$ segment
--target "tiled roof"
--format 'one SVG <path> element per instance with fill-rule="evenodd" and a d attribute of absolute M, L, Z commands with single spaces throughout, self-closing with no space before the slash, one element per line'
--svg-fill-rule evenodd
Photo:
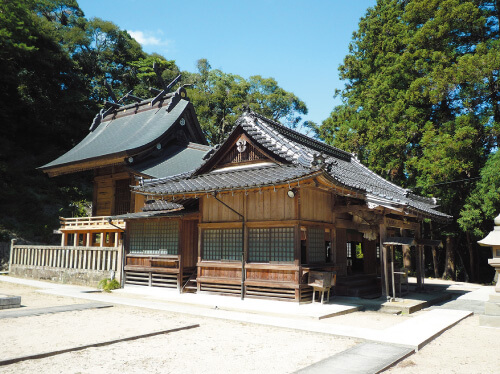
<path fill-rule="evenodd" d="M 173 178 L 145 181 L 143 185 L 134 187 L 136 191 L 144 192 L 153 195 L 160 195 L 189 193 L 204 193 L 214 191 L 238 189 L 243 189 L 268 186 L 295 180 L 302 178 L 315 172 L 314 170 L 298 165 L 275 165 L 259 166 L 246 168 L 232 169 L 225 171 L 217 171 L 189 178 Z"/>
<path fill-rule="evenodd" d="M 164 201 L 162 200 L 150 200 L 152 201 L 147 201 L 145 205 L 142 209 L 143 212 L 154 211 L 167 211 L 180 210 L 184 208 L 183 205 L 177 203 Z"/>
<path fill-rule="evenodd" d="M 176 218 L 185 216 L 197 212 L 197 210 L 163 210 L 159 211 L 153 211 L 143 212 L 131 213 L 115 216 L 110 218 L 114 219 L 127 220 L 137 219 L 160 218 L 158 217 L 167 218 Z"/>
<path fill-rule="evenodd" d="M 374 205 L 394 206 L 400 208 L 404 207 L 428 215 L 441 218 L 449 218 L 449 216 L 435 210 L 436 204 L 432 199 L 416 196 L 409 191 L 394 184 L 377 175 L 359 162 L 353 155 L 334 147 L 330 146 L 285 127 L 278 123 L 252 112 L 247 112 L 237 120 L 235 130 L 239 125 L 254 142 L 280 158 L 285 160 L 290 164 L 261 167 L 257 166 L 251 169 L 230 169 L 226 171 L 221 169 L 205 174 L 196 175 L 190 178 L 184 178 L 157 180 L 145 183 L 142 187 L 137 187 L 138 191 L 157 194 L 172 194 L 209 191 L 215 190 L 248 188 L 287 182 L 316 173 L 323 174 L 336 184 L 356 191 Z M 321 165 L 317 164 L 317 157 L 325 159 Z M 216 150 L 210 157 L 219 157 Z"/>

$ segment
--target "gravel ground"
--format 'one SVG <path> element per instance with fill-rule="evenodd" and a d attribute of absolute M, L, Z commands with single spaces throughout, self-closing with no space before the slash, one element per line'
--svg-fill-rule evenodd
<path fill-rule="evenodd" d="M 30 360 L 0 367 L 0 373 L 107 373 L 111 372 L 132 373 L 172 373 L 176 372 L 207 373 L 290 373 L 354 346 L 357 340 L 303 331 L 266 326 L 117 305 L 111 308 L 69 312 L 0 320 L 0 359 L 4 359 L 85 345 L 196 324 L 200 327 L 58 355 L 41 359 Z M 496 349 L 500 333 L 500 329 L 479 327 L 478 315 L 464 320 L 388 371 L 390 373 L 497 373 L 500 366 L 500 355 Z M 0 282 L 0 294 L 21 296 L 24 308 L 35 308 L 88 302 L 84 300 L 44 294 L 31 287 Z M 398 316 L 374 312 L 358 312 L 322 320 L 326 324 L 334 323 L 382 330 L 419 314 Z"/>
<path fill-rule="evenodd" d="M 195 324 L 201 327 L 146 338 L 39 359 L 31 360 L 0 367 L 1 373 L 107 373 L 111 372 L 132 373 L 150 372 L 155 373 L 189 372 L 194 373 L 261 373 L 267 371 L 274 373 L 290 373 L 355 345 L 357 340 L 334 337 L 329 335 L 200 317 L 187 316 L 179 314 L 124 306 L 115 306 L 111 308 L 59 313 L 0 320 L 0 344 L 3 348 L 0 354 L 0 359 L 4 359 L 68 348 Z M 52 306 L 64 304 L 64 298 L 39 293 L 27 287 L 1 283 L 0 293 L 22 295 L 22 305 Z M 76 299 L 68 299 L 68 304 L 75 301 Z"/>

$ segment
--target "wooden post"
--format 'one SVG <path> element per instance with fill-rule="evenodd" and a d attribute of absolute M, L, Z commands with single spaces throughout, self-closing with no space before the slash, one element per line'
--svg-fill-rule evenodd
<path fill-rule="evenodd" d="M 88 247 L 92 246 L 91 237 L 91 236 L 90 232 L 87 232 L 86 237 L 86 246 Z"/>
<path fill-rule="evenodd" d="M 66 239 L 67 241 L 66 233 L 64 232 L 62 232 L 61 243 L 61 247 L 67 246 L 66 245 Z"/>
<path fill-rule="evenodd" d="M 416 245 L 417 253 L 416 275 L 417 277 L 417 290 L 422 290 L 423 288 L 423 278 L 425 275 L 423 271 L 424 269 L 423 258 L 423 254 L 424 246 L 419 244 Z M 415 237 L 417 241 L 421 238 L 421 233 L 420 228 L 416 230 L 415 231 Z"/>
<path fill-rule="evenodd" d="M 385 224 L 380 224 L 379 227 L 380 243 L 382 271 L 381 270 L 382 296 L 388 297 L 389 282 L 388 278 L 387 247 L 383 244 L 386 238 L 387 232 L 387 228 Z"/>
<path fill-rule="evenodd" d="M 416 268 L 417 284 L 417 290 L 421 290 L 422 288 L 422 270 L 421 257 L 422 247 L 421 245 L 417 245 L 417 264 Z"/>
<path fill-rule="evenodd" d="M 78 232 L 74 233 L 74 235 L 73 246 L 76 247 L 78 246 L 78 243 L 79 235 L 81 235 Z"/>
<path fill-rule="evenodd" d="M 9 274 L 11 274 L 12 260 L 13 259 L 14 247 L 17 241 L 16 239 L 12 239 L 11 242 L 9 257 Z"/>
<path fill-rule="evenodd" d="M 391 247 L 391 272 L 392 290 L 392 296 L 391 300 L 393 300 L 396 298 L 395 283 L 394 264 L 395 253 L 395 249 L 393 245 Z"/>
<path fill-rule="evenodd" d="M 186 251 L 187 253 L 187 247 L 186 249 L 184 248 L 187 243 L 186 242 L 183 237 L 182 233 L 184 230 L 185 224 L 184 220 L 180 219 L 178 223 L 178 249 L 177 253 L 179 260 L 179 272 L 177 275 L 177 290 L 178 290 L 180 294 L 182 289 L 183 283 L 182 285 L 183 279 L 183 255 Z"/>

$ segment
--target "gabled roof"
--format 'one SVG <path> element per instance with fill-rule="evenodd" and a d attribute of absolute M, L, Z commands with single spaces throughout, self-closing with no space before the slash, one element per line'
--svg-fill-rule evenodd
<path fill-rule="evenodd" d="M 321 175 L 334 184 L 363 197 L 372 206 L 384 206 L 394 209 L 406 209 L 432 217 L 446 219 L 451 217 L 436 210 L 436 200 L 415 195 L 409 190 L 400 187 L 379 176 L 363 165 L 351 154 L 308 137 L 260 115 L 252 112 L 246 112 L 238 119 L 232 133 L 228 138 L 232 140 L 242 132 L 255 144 L 282 161 L 273 164 L 257 163 L 246 168 L 240 167 L 211 170 L 207 165 L 213 165 L 215 160 L 224 153 L 225 143 L 213 153 L 210 159 L 189 177 L 177 178 L 168 178 L 163 180 L 145 181 L 143 185 L 134 188 L 137 192 L 164 195 L 173 194 L 248 188 L 288 183 L 306 176 Z"/>
<path fill-rule="evenodd" d="M 181 88 L 174 93 L 168 94 L 152 106 L 153 98 L 111 110 L 103 118 L 103 112 L 97 115 L 89 133 L 82 141 L 66 153 L 55 160 L 41 167 L 46 172 L 56 174 L 94 168 L 97 162 L 102 166 L 124 163 L 125 159 L 139 154 L 154 148 L 169 136 L 175 136 L 173 128 L 183 128 L 187 135 L 188 140 L 206 145 L 207 144 L 195 115 L 192 104 L 187 99 L 185 90 Z"/>

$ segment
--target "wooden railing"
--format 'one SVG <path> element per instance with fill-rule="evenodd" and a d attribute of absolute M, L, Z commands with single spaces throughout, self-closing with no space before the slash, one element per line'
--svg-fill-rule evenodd
<path fill-rule="evenodd" d="M 81 247 L 67 246 L 63 247 L 53 246 L 43 246 L 15 245 L 11 247 L 10 264 L 12 266 L 20 265 L 23 266 L 37 266 L 53 268 L 93 270 L 114 271 L 118 271 L 120 267 L 119 260 L 120 247 Z"/>
<path fill-rule="evenodd" d="M 96 216 L 94 217 L 84 217 L 68 218 L 60 217 L 60 222 L 61 226 L 60 230 L 69 230 L 104 229 L 116 229 L 116 225 L 121 229 L 125 229 L 125 221 L 121 220 L 112 220 L 112 226 L 109 222 L 109 216 Z"/>

